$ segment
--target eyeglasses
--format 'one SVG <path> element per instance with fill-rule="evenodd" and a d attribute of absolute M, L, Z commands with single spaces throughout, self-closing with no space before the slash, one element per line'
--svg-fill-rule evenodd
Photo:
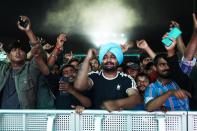
<path fill-rule="evenodd" d="M 145 58 L 144 61 L 152 61 L 152 59 L 150 58 Z"/>

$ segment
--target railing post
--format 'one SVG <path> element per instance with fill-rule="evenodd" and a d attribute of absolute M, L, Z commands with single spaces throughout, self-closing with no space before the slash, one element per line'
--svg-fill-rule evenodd
<path fill-rule="evenodd" d="M 95 131 L 101 131 L 102 122 L 103 116 L 104 115 L 95 115 L 94 119 Z"/>
<path fill-rule="evenodd" d="M 56 116 L 55 114 L 50 114 L 49 116 L 48 114 L 47 127 L 47 131 L 53 131 L 53 126 L 54 120 Z"/>
<path fill-rule="evenodd" d="M 165 120 L 166 120 L 165 116 L 156 116 L 156 120 L 158 120 L 158 131 L 166 131 L 166 127 Z"/>

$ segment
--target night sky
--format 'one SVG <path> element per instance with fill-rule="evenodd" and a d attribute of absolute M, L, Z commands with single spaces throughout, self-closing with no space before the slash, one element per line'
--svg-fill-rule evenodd
<path fill-rule="evenodd" d="M 180 23 L 183 34 L 184 39 L 186 44 L 187 44 L 190 38 L 192 31 L 192 13 L 194 9 L 194 0 L 123 0 L 126 4 L 128 6 L 132 5 L 132 8 L 136 8 L 139 15 L 142 19 L 145 24 L 133 27 L 127 29 L 128 37 L 130 40 L 145 39 L 149 42 L 150 46 L 157 52 L 164 51 L 164 49 L 160 41 L 163 34 L 168 31 L 168 25 L 170 20 L 175 20 Z M 47 12 L 52 9 L 53 10 L 57 9 L 53 7 L 57 4 L 57 0 L 34 0 L 30 1 L 26 0 L 7 0 L 5 1 L 1 1 L 0 8 L 0 16 L 1 20 L 0 25 L 0 41 L 7 43 L 17 39 L 27 39 L 25 35 L 17 29 L 16 22 L 19 15 L 22 14 L 29 16 L 31 20 L 33 26 L 33 30 L 37 35 L 42 37 L 46 39 L 51 43 L 55 43 L 56 37 L 60 31 L 56 30 L 52 33 L 46 31 L 46 26 L 44 29 L 44 22 L 46 19 Z M 85 37 L 83 33 L 73 33 L 69 35 L 69 43 L 67 47 L 72 50 L 76 53 L 85 53 L 88 49 L 93 46 L 89 40 Z M 72 0 L 65 0 L 62 5 L 58 5 L 58 8 L 69 6 Z M 105 0 L 102 1 L 105 2 Z M 132 31 L 132 33 L 129 32 Z"/>

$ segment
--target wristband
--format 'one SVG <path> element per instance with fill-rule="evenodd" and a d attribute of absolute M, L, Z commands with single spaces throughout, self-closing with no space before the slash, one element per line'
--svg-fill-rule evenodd
<path fill-rule="evenodd" d="M 55 49 L 57 49 L 58 52 L 61 52 L 63 50 L 61 46 L 56 46 Z"/>
<path fill-rule="evenodd" d="M 55 57 L 56 60 L 58 58 L 56 54 L 52 53 L 51 52 L 51 57 Z"/>

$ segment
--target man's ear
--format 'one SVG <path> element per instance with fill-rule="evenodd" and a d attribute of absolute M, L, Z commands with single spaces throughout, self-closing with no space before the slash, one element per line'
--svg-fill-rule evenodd
<path fill-rule="evenodd" d="M 10 57 L 10 53 L 6 53 L 8 59 L 10 59 L 11 55 Z"/>
<path fill-rule="evenodd" d="M 153 68 L 156 72 L 156 67 L 157 66 L 153 65 Z"/>

